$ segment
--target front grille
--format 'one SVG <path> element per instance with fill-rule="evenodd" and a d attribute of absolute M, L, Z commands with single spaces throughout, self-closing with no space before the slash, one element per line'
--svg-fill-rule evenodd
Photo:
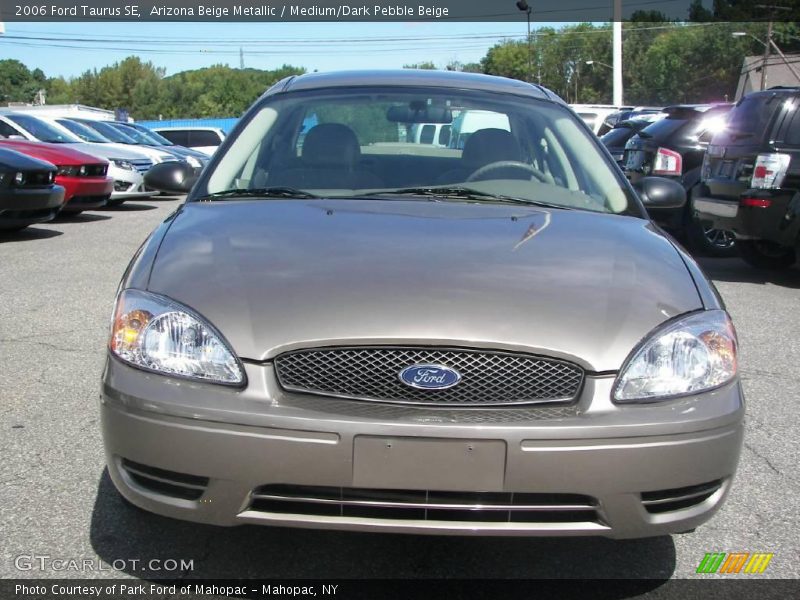
<path fill-rule="evenodd" d="M 394 490 L 273 484 L 259 487 L 251 495 L 250 510 L 265 513 L 396 520 L 402 520 L 535 523 L 601 523 L 597 500 L 591 497 L 577 494 L 491 492 L 462 492 L 415 490 Z"/>
<path fill-rule="evenodd" d="M 710 497 L 720 489 L 723 481 L 718 480 L 702 484 L 686 487 L 641 493 L 642 503 L 647 511 L 652 514 L 657 514 L 689 508 L 701 503 Z"/>
<path fill-rule="evenodd" d="M 147 172 L 153 165 L 152 161 L 148 159 L 135 159 L 129 161 L 135 168 L 138 172 L 143 173 Z"/>
<path fill-rule="evenodd" d="M 476 406 L 552 402 L 569 402 L 577 399 L 585 374 L 579 366 L 563 361 L 530 355 L 480 350 L 442 349 L 414 347 L 360 347 L 305 350 L 278 355 L 275 360 L 277 377 L 282 388 L 293 391 L 354 399 L 436 405 Z M 445 389 L 418 389 L 407 386 L 399 378 L 399 373 L 405 368 L 416 364 L 439 364 L 457 370 L 461 375 L 461 381 L 453 387 Z"/>
<path fill-rule="evenodd" d="M 23 171 L 24 177 L 22 185 L 15 183 L 13 185 L 18 188 L 25 188 L 48 187 L 53 184 L 55 176 L 55 171 Z"/>
<path fill-rule="evenodd" d="M 201 497 L 209 483 L 209 478 L 170 471 L 134 462 L 127 459 L 122 459 L 121 466 L 132 480 L 141 487 L 152 492 L 173 497 L 190 500 L 196 500 Z"/>

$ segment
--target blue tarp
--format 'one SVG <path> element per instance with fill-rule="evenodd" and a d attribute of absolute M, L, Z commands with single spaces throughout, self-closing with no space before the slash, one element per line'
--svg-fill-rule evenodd
<path fill-rule="evenodd" d="M 193 119 L 178 119 L 139 121 L 136 123 L 152 129 L 171 127 L 214 127 L 222 129 L 227 136 L 238 120 L 235 116 L 229 118 L 215 118 Z"/>

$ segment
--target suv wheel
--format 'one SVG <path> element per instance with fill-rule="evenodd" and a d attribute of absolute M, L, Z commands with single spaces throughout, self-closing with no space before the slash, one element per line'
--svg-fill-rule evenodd
<path fill-rule="evenodd" d="M 698 186 L 694 186 L 687 193 L 688 199 L 685 226 L 687 240 L 692 249 L 701 254 L 708 256 L 722 258 L 737 256 L 735 235 L 730 231 L 715 229 L 700 222 L 692 213 L 691 206 L 691 200 Z"/>
<path fill-rule="evenodd" d="M 794 249 L 778 245 L 773 242 L 762 240 L 738 240 L 736 245 L 743 260 L 752 266 L 760 269 L 773 270 L 779 270 L 791 267 L 796 261 L 797 257 Z"/>

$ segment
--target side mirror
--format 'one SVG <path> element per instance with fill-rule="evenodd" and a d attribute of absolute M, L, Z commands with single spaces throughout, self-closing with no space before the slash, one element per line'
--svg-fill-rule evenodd
<path fill-rule="evenodd" d="M 144 177 L 144 183 L 146 187 L 167 193 L 178 193 L 182 194 L 187 193 L 191 190 L 198 177 L 196 170 L 187 163 L 182 161 L 171 161 L 155 165 L 147 171 Z"/>
<path fill-rule="evenodd" d="M 685 189 L 681 184 L 676 181 L 666 178 L 649 176 L 640 179 L 633 183 L 633 185 L 648 212 L 652 210 L 670 210 L 681 209 L 685 206 L 687 198 Z"/>

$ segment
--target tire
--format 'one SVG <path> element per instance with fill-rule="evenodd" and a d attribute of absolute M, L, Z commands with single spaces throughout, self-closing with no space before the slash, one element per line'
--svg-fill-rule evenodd
<path fill-rule="evenodd" d="M 699 185 L 695 185 L 687 191 L 687 210 L 685 218 L 685 234 L 688 245 L 696 252 L 703 255 L 718 258 L 728 258 L 737 256 L 735 236 L 732 232 L 713 228 L 705 225 L 694 216 L 692 208 L 692 199 Z"/>
<path fill-rule="evenodd" d="M 727 258 L 737 256 L 735 235 L 729 231 L 716 229 L 706 226 L 695 218 L 691 217 L 685 228 L 687 240 L 692 249 L 701 254 L 708 256 L 719 258 Z"/>
<path fill-rule="evenodd" d="M 109 199 L 106 204 L 105 207 L 116 207 L 122 205 L 125 201 L 125 199 Z"/>
<path fill-rule="evenodd" d="M 755 268 L 774 271 L 782 270 L 790 268 L 797 260 L 797 252 L 792 248 L 777 245 L 773 242 L 762 240 L 737 240 L 737 247 L 740 255 L 743 260 Z"/>

